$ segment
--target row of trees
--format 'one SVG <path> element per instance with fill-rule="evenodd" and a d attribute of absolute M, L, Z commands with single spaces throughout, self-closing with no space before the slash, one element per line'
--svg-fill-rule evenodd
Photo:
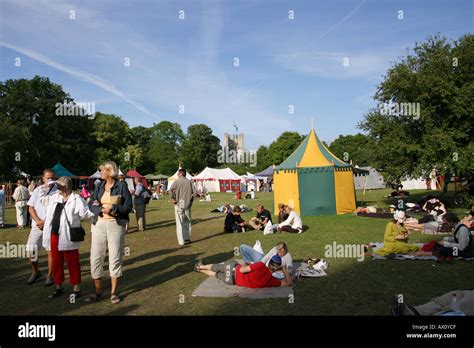
<path fill-rule="evenodd" d="M 430 37 L 426 42 L 416 44 L 413 50 L 388 70 L 374 97 L 381 107 L 369 110 L 358 126 L 365 134 L 341 135 L 329 147 L 342 160 L 361 166 L 369 165 L 381 170 L 392 178 L 424 175 L 434 168 L 443 173 L 460 173 L 471 177 L 474 170 L 472 135 L 474 122 L 474 35 L 466 35 L 453 42 L 439 36 Z M 54 165 L 58 160 L 73 172 L 79 174 L 91 174 L 100 162 L 107 159 L 115 160 L 124 171 L 133 167 L 143 173 L 160 173 L 168 175 L 173 174 L 180 163 L 192 173 L 197 173 L 206 166 L 217 167 L 229 165 L 219 162 L 218 153 L 221 148 L 219 140 L 205 124 L 190 125 L 185 133 L 177 122 L 163 121 L 150 127 L 131 127 L 117 115 L 97 113 L 95 118 L 56 115 L 57 103 L 73 102 L 73 98 L 59 86 L 42 77 L 36 76 L 31 79 L 8 80 L 0 83 L 0 173 L 6 178 L 14 175 L 11 171 L 15 168 L 37 175 L 44 167 Z M 256 163 L 230 165 L 238 173 L 257 172 L 273 164 L 280 164 L 299 144 L 304 137 L 295 132 L 283 132 L 271 145 L 258 147 Z M 400 112 L 400 105 L 410 106 L 411 113 Z"/>
<path fill-rule="evenodd" d="M 219 139 L 206 124 L 190 125 L 185 133 L 178 122 L 163 121 L 150 127 L 131 127 L 120 116 L 96 112 L 95 117 L 79 116 L 57 116 L 57 105 L 66 103 L 74 106 L 74 100 L 60 85 L 53 83 L 47 78 L 36 76 L 31 79 L 8 80 L 0 83 L 0 175 L 5 179 L 14 178 L 20 170 L 33 175 L 39 174 L 43 168 L 53 166 L 58 160 L 72 172 L 78 175 L 87 175 L 94 172 L 100 162 L 113 159 L 125 171 L 132 167 L 143 173 L 159 173 L 167 175 L 173 174 L 180 163 L 192 173 L 197 173 L 206 166 L 219 167 L 229 165 L 218 161 L 218 153 L 221 148 Z M 272 163 L 279 163 L 297 147 L 303 137 L 296 132 L 285 132 L 268 147 L 262 146 L 258 149 L 256 167 L 250 164 L 230 165 L 240 173 L 262 170 Z"/>

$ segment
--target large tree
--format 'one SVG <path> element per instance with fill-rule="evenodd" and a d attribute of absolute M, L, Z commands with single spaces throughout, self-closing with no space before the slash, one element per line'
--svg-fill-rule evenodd
<path fill-rule="evenodd" d="M 142 155 L 140 163 L 136 165 L 138 171 L 143 174 L 153 173 L 155 170 L 155 165 L 148 155 L 149 153 L 150 146 L 153 133 L 153 127 L 149 127 L 137 126 L 129 130 L 130 138 L 131 143 L 137 146 L 140 150 Z"/>
<path fill-rule="evenodd" d="M 118 116 L 110 114 L 105 114 L 98 112 L 94 120 L 91 134 L 92 138 L 91 141 L 96 142 L 95 159 L 95 163 L 97 167 L 101 162 L 108 160 L 115 161 L 117 164 L 129 167 L 130 160 L 126 150 L 127 147 L 131 142 L 128 124 Z"/>
<path fill-rule="evenodd" d="M 457 41 L 450 42 L 445 37 L 433 36 L 422 43 L 417 43 L 412 51 L 389 69 L 384 79 L 379 85 L 374 97 L 383 107 L 369 111 L 364 120 L 359 126 L 377 142 L 373 152 L 374 164 L 395 178 L 424 175 L 435 168 L 443 173 L 456 172 L 466 175 L 472 175 L 474 168 L 472 139 L 474 120 L 474 73 L 474 35 L 465 35 Z M 412 112 L 408 115 L 399 113 L 393 106 L 407 104 L 419 105 L 419 114 Z M 387 109 L 387 103 L 392 106 Z"/>
<path fill-rule="evenodd" d="M 0 83 L 0 171 L 7 179 L 11 179 L 13 175 L 12 171 L 15 167 L 33 175 L 39 175 L 43 168 L 53 166 L 58 160 L 71 171 L 77 174 L 89 173 L 94 167 L 90 160 L 90 154 L 93 153 L 94 144 L 90 141 L 89 132 L 92 122 L 88 117 L 80 116 L 62 116 L 57 114 L 58 106 L 65 101 L 73 103 L 73 99 L 64 91 L 60 85 L 50 82 L 48 78 L 36 76 L 31 79 L 8 80 Z"/>
<path fill-rule="evenodd" d="M 367 166 L 371 165 L 371 159 L 373 148 L 375 145 L 375 140 L 366 135 L 359 133 L 355 135 L 346 135 L 348 136 L 341 135 L 331 143 L 329 147 L 330 151 L 338 157 L 347 162 L 351 162 L 352 160 L 353 165 L 363 166 Z"/>
<path fill-rule="evenodd" d="M 159 174 L 172 175 L 177 170 L 179 163 L 179 152 L 180 146 L 184 138 L 184 134 L 179 124 L 168 121 L 163 121 L 151 127 L 151 137 L 147 156 L 155 165 L 154 169 L 155 173 Z"/>
<path fill-rule="evenodd" d="M 196 124 L 188 127 L 186 137 L 182 144 L 180 154 L 180 158 L 182 161 L 183 167 L 189 170 L 193 173 L 197 173 L 207 166 L 211 167 L 215 167 L 219 165 L 218 158 L 221 147 L 219 138 L 213 135 L 211 128 L 203 124 Z"/>
<path fill-rule="evenodd" d="M 268 149 L 267 156 L 267 163 L 277 165 L 283 162 L 300 144 L 304 138 L 304 136 L 301 136 L 299 133 L 286 131 L 281 134 L 275 141 L 271 143 Z"/>

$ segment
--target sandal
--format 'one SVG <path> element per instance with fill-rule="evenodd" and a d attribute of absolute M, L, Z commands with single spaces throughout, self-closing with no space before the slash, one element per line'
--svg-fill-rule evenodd
<path fill-rule="evenodd" d="M 49 299 L 52 299 L 57 297 L 63 294 L 64 292 L 64 288 L 58 288 L 54 290 L 53 293 L 48 296 Z"/>
<path fill-rule="evenodd" d="M 195 272 L 200 272 L 200 267 L 202 264 L 203 263 L 199 262 L 195 264 L 194 269 Z"/>
<path fill-rule="evenodd" d="M 87 296 L 85 300 L 85 302 L 95 302 L 101 299 L 103 295 L 102 291 L 101 293 L 95 293 Z"/>
<path fill-rule="evenodd" d="M 121 302 L 121 300 L 116 294 L 112 294 L 111 297 L 111 303 L 113 304 L 117 304 Z"/>
<path fill-rule="evenodd" d="M 69 296 L 74 295 L 76 299 L 81 297 L 81 292 L 80 290 L 78 291 L 73 291 L 69 294 L 71 295 Z"/>

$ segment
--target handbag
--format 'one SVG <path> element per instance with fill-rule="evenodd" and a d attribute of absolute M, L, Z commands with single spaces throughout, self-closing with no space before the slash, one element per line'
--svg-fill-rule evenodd
<path fill-rule="evenodd" d="M 85 229 L 84 229 L 81 224 L 79 227 L 71 227 L 71 226 L 68 220 L 66 211 L 64 211 L 66 221 L 69 227 L 70 233 L 70 240 L 73 242 L 77 242 L 84 241 L 85 237 Z"/>

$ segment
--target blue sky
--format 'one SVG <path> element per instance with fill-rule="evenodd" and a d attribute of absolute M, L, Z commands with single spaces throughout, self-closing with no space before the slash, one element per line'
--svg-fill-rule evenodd
<path fill-rule="evenodd" d="M 267 145 L 286 129 L 307 134 L 313 117 L 316 131 L 323 140 L 330 142 L 340 134 L 354 134 L 358 132 L 356 126 L 368 109 L 375 105 L 371 98 L 384 73 L 390 65 L 406 53 L 406 49 L 436 33 L 455 39 L 464 34 L 473 32 L 474 2 L 469 0 L 430 0 L 408 1 L 398 0 L 282 1 L 278 0 L 204 1 L 139 0 L 129 1 L 91 0 L 74 1 L 38 0 L 0 0 L 0 80 L 12 78 L 30 78 L 35 75 L 47 76 L 54 82 L 59 84 L 79 102 L 95 102 L 97 111 L 120 115 L 132 126 L 147 126 L 166 120 L 180 123 L 185 131 L 189 124 L 206 123 L 221 140 L 224 132 L 234 132 L 234 122 L 245 135 L 246 149 L 255 149 L 262 144 Z M 234 57 L 240 58 L 240 67 L 234 67 Z M 289 104 L 294 105 L 295 114 L 288 114 Z M 21 67 L 15 67 L 16 57 L 21 58 Z M 185 20 L 179 19 L 179 10 L 184 10 Z M 349 66 L 343 67 L 344 57 L 349 58 Z M 130 60 L 130 67 L 123 66 L 127 56 Z M 179 113 L 179 105 L 186 107 L 183 115 Z M 294 11 L 294 19 L 287 18 L 290 10 Z M 70 10 L 75 11 L 75 19 L 70 19 Z M 403 19 L 398 19 L 399 10 L 403 11 Z"/>

